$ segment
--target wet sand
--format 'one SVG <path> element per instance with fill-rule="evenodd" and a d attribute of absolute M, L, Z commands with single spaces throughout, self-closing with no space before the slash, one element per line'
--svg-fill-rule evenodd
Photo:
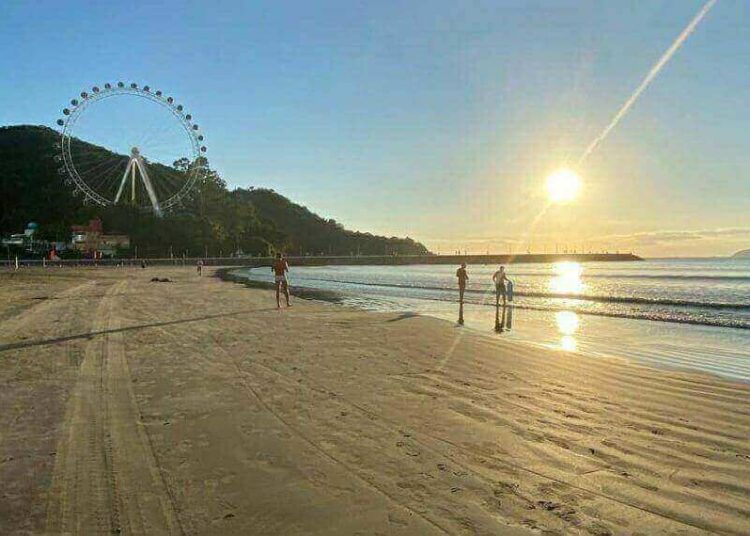
<path fill-rule="evenodd" d="M 0 513 L 0 534 L 441 534 L 698 534 L 705 533 L 746 534 L 750 525 L 750 388 L 706 375 L 660 370 L 628 362 L 554 351 L 483 336 L 433 318 L 367 313 L 329 304 L 295 300 L 292 309 L 276 310 L 272 293 L 195 274 L 194 268 L 44 269 L 0 274 Z M 171 278 L 171 283 L 150 283 L 154 276 Z"/>

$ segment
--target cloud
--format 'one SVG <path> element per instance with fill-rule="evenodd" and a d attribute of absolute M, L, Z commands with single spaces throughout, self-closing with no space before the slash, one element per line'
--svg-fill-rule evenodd
<path fill-rule="evenodd" d="M 735 240 L 750 239 L 750 228 L 735 227 L 737 228 L 725 228 L 690 230 L 657 230 L 626 234 L 616 234 L 596 237 L 588 240 L 596 241 L 646 245 L 657 245 L 714 240 Z"/>
<path fill-rule="evenodd" d="M 426 242 L 441 244 L 447 243 L 450 244 L 485 244 L 489 243 L 504 244 L 520 244 L 525 242 L 521 239 L 508 237 L 496 236 L 488 236 L 484 237 L 480 236 L 470 236 L 465 238 L 458 237 L 452 238 L 443 238 L 439 237 L 433 238 L 428 238 L 422 239 Z"/>
<path fill-rule="evenodd" d="M 661 229 L 640 232 L 591 236 L 564 236 L 560 234 L 537 233 L 530 237 L 501 235 L 497 236 L 476 234 L 463 237 L 444 237 L 425 238 L 421 241 L 434 251 L 448 251 L 465 250 L 471 253 L 526 251 L 537 253 L 568 249 L 598 251 L 629 251 L 649 255 L 691 255 L 698 256 L 727 254 L 750 246 L 750 227 L 729 227 L 708 229 Z"/>

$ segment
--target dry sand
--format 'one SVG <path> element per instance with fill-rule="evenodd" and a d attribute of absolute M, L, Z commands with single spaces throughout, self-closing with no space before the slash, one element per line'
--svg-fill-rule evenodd
<path fill-rule="evenodd" d="M 276 310 L 271 293 L 196 275 L 193 269 L 47 269 L 0 275 L 0 534 L 505 534 L 682 534 L 750 532 L 750 388 L 703 375 L 654 369 L 627 362 L 540 349 L 478 335 L 436 319 L 361 312 L 330 305 L 296 300 L 291 309 Z M 173 283 L 150 283 L 152 276 L 171 277 Z"/>

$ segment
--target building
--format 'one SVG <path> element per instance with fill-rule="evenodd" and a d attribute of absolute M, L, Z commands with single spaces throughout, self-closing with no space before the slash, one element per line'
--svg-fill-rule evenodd
<path fill-rule="evenodd" d="M 103 234 L 103 227 L 101 219 L 97 218 L 89 221 L 89 225 L 75 225 L 71 227 L 72 235 L 71 239 L 72 245 L 72 249 L 94 256 L 114 256 L 118 249 L 127 249 L 131 246 L 129 236 L 118 234 Z"/>
<path fill-rule="evenodd" d="M 10 252 L 11 250 L 22 255 L 45 253 L 49 244 L 46 240 L 37 240 L 36 233 L 39 227 L 37 223 L 29 222 L 22 233 L 13 234 L 0 240 L 0 244 Z"/>

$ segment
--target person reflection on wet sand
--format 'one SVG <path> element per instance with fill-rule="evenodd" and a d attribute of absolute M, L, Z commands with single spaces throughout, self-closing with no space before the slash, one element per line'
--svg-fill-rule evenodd
<path fill-rule="evenodd" d="M 512 320 L 511 311 L 508 311 L 507 324 L 506 323 L 506 313 L 507 295 L 506 282 L 511 283 L 506 274 L 504 266 L 499 266 L 498 270 L 492 275 L 492 280 L 495 286 L 496 307 L 495 324 L 495 332 L 503 332 L 505 328 L 510 329 Z M 500 299 L 502 296 L 502 318 L 500 318 Z"/>
<path fill-rule="evenodd" d="M 503 311 L 505 319 L 504 325 L 507 330 L 511 330 L 513 321 L 513 311 L 514 307 L 512 303 L 512 298 L 507 305 L 507 316 L 505 313 L 506 304 L 503 304 Z"/>
<path fill-rule="evenodd" d="M 498 299 L 496 302 L 495 328 L 495 332 L 503 332 L 506 321 L 506 304 L 504 301 L 501 306 Z M 501 317 L 500 310 L 502 308 L 502 315 Z"/>

